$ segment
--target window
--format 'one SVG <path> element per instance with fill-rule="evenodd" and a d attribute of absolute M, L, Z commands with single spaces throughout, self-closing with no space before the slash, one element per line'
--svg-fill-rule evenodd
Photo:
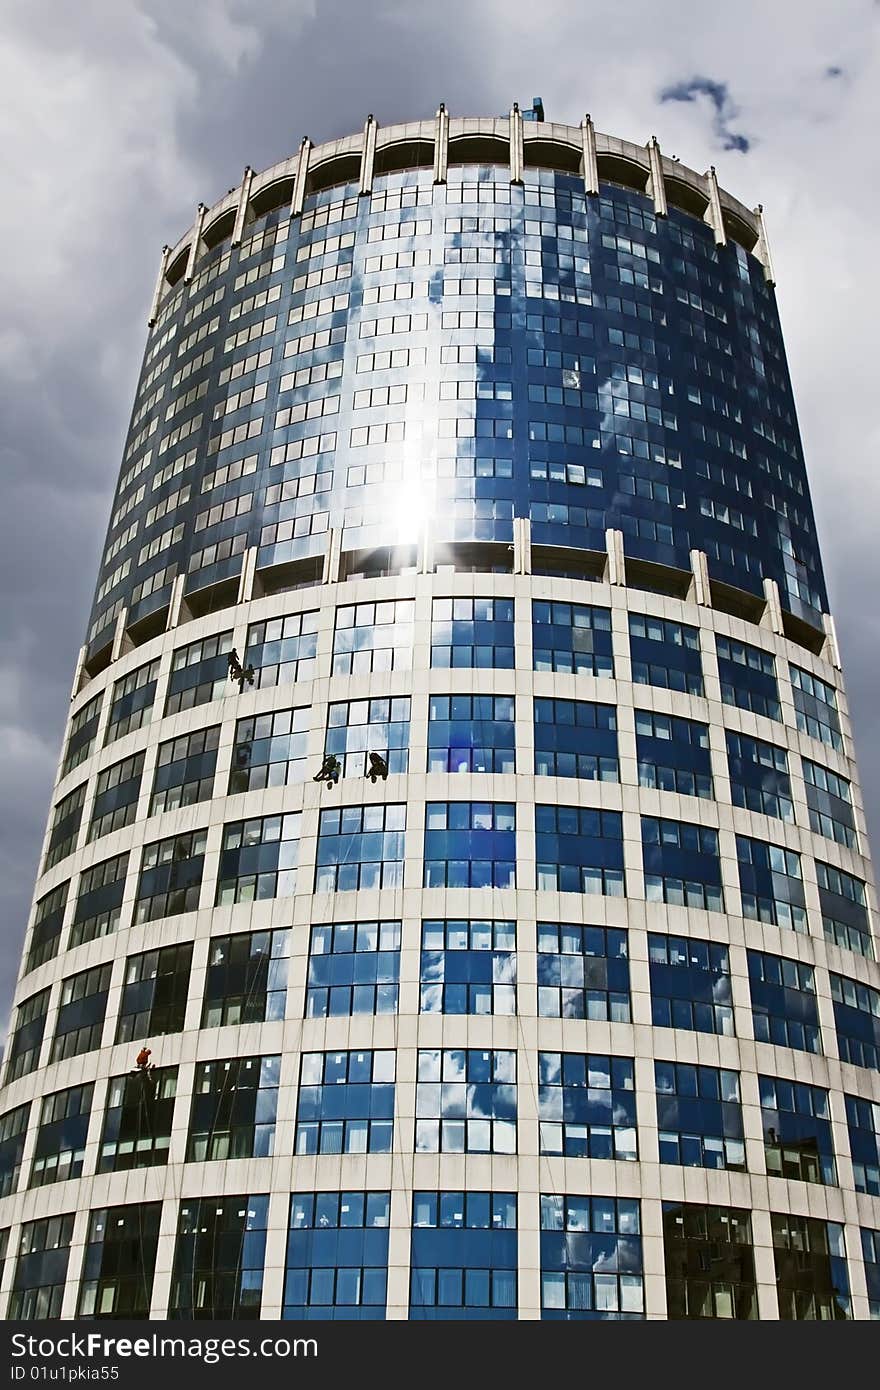
<path fill-rule="evenodd" d="M 843 1226 L 834 1222 L 800 1216 L 772 1213 L 771 1219 L 780 1320 L 839 1320 L 852 1318 Z"/>
<path fill-rule="evenodd" d="M 177 1067 L 156 1067 L 147 1072 L 130 1071 L 109 1081 L 97 1172 L 122 1171 L 167 1164 L 171 1136 L 178 1071 Z"/>
<path fill-rule="evenodd" d="M 303 707 L 248 717 L 237 722 L 228 789 L 230 795 L 257 789 L 294 784 L 303 780 L 306 774 L 306 756 L 310 709 Z"/>
<path fill-rule="evenodd" d="M 255 669 L 255 687 L 262 688 L 311 679 L 316 675 L 318 611 L 310 611 L 249 625 L 243 666 L 253 665 Z"/>
<path fill-rule="evenodd" d="M 198 830 L 145 844 L 135 906 L 135 924 L 197 910 L 198 908 L 207 837 L 207 830 Z"/>
<path fill-rule="evenodd" d="M 122 736 L 143 726 L 149 720 L 154 702 L 160 661 L 156 660 L 133 671 L 123 678 L 115 682 L 104 740 L 105 746 Z"/>
<path fill-rule="evenodd" d="M 639 1200 L 625 1198 L 541 1193 L 540 1199 L 541 1215 L 541 1320 L 631 1320 L 644 1318 L 643 1271 Z"/>
<path fill-rule="evenodd" d="M 0 1116 L 0 1198 L 6 1197 L 16 1190 L 21 1169 L 22 1157 L 26 1139 L 31 1106 L 29 1102 L 13 1109 Z"/>
<path fill-rule="evenodd" d="M 144 753 L 140 752 L 98 773 L 95 798 L 87 838 L 87 842 L 132 823 L 136 815 L 144 761 Z"/>
<path fill-rule="evenodd" d="M 858 850 L 858 840 L 852 803 L 851 784 L 845 779 L 824 766 L 802 757 L 802 765 L 805 783 L 810 827 L 815 833 L 823 835 L 848 848 Z"/>
<path fill-rule="evenodd" d="M 806 933 L 808 926 L 799 855 L 780 846 L 738 835 L 736 841 L 743 915 L 749 918 Z"/>
<path fill-rule="evenodd" d="M 390 1192 L 343 1191 L 339 1192 L 294 1192 L 291 1197 L 282 1319 L 288 1320 L 385 1320 L 390 1210 Z"/>
<path fill-rule="evenodd" d="M 803 732 L 838 751 L 843 751 L 843 742 L 835 690 L 821 679 L 790 663 L 789 667 L 797 728 Z"/>
<path fill-rule="evenodd" d="M 513 1015 L 516 1011 L 516 924 L 508 921 L 431 920 L 423 922 L 420 975 L 420 1008 L 422 1012 L 440 1012 L 448 1014 L 496 1014 Z"/>
<path fill-rule="evenodd" d="M 182 1031 L 184 1026 L 192 952 L 192 943 L 171 946 L 128 957 L 115 1039 L 117 1043 L 145 1039 Z"/>
<path fill-rule="evenodd" d="M 728 763 L 733 803 L 746 809 L 794 823 L 795 818 L 786 750 L 770 743 L 728 730 L 726 734 Z"/>
<path fill-rule="evenodd" d="M 290 933 L 285 929 L 211 938 L 202 1010 L 201 1024 L 203 1028 L 283 1019 L 285 1015 Z"/>
<path fill-rule="evenodd" d="M 433 599 L 431 635 L 431 667 L 439 669 L 481 668 L 514 669 L 514 604 L 512 598 L 462 597 L 458 598 L 437 598 Z"/>
<path fill-rule="evenodd" d="M 746 1163 L 738 1075 L 734 1072 L 708 1066 L 656 1061 L 655 1078 L 660 1162 L 684 1166 L 745 1171 Z"/>
<path fill-rule="evenodd" d="M 187 1162 L 272 1157 L 274 1145 L 280 1065 L 280 1056 L 234 1058 L 196 1064 L 187 1146 Z"/>
<path fill-rule="evenodd" d="M 50 1062 L 64 1060 L 100 1047 L 111 977 L 112 965 L 108 963 L 76 974 L 63 980 L 55 1032 L 50 1055 Z"/>
<path fill-rule="evenodd" d="M 759 1082 L 767 1174 L 790 1179 L 836 1185 L 837 1179 L 827 1089 L 760 1075 Z"/>
<path fill-rule="evenodd" d="M 816 859 L 816 867 L 824 935 L 837 945 L 856 951 L 869 958 L 874 956 L 871 927 L 867 907 L 864 882 L 842 870 Z"/>
<path fill-rule="evenodd" d="M 623 861 L 622 822 L 620 813 L 584 808 L 538 804 L 535 809 L 537 876 L 537 890 L 623 896 L 625 891 Z"/>
<path fill-rule="evenodd" d="M 147 1319 L 149 1315 L 162 1206 L 160 1202 L 154 1202 L 91 1211 L 80 1287 L 77 1316 L 86 1319 Z"/>
<path fill-rule="evenodd" d="M 566 923 L 538 922 L 537 930 L 538 1015 L 544 1017 L 578 1018 L 620 1022 L 630 1022 L 630 981 L 626 930 Z"/>
<path fill-rule="evenodd" d="M 312 925 L 307 984 L 306 1017 L 334 1017 L 397 1012 L 401 925 L 400 921 L 365 921 Z"/>
<path fill-rule="evenodd" d="M 47 988 L 22 1001 L 16 1008 L 14 1023 L 9 1035 L 7 1047 L 8 1063 L 5 1085 L 33 1071 L 38 1065 L 48 1009 L 51 989 Z"/>
<path fill-rule="evenodd" d="M 856 1095 L 846 1094 L 845 1098 L 850 1147 L 853 1165 L 855 1189 L 872 1196 L 880 1196 L 880 1103 Z"/>
<path fill-rule="evenodd" d="M 150 816 L 211 799 L 220 735 L 220 725 L 210 728 L 197 730 L 160 744 L 149 809 Z"/>
<path fill-rule="evenodd" d="M 428 747 L 427 771 L 432 772 L 473 772 L 506 773 L 515 771 L 515 748 L 516 740 L 514 700 L 513 696 L 462 695 L 432 695 L 429 700 Z"/>
<path fill-rule="evenodd" d="M 603 677 L 612 677 L 614 673 L 611 622 L 611 613 L 609 609 L 586 605 L 534 600 L 532 606 L 533 667 L 537 671 L 590 674 Z"/>
<path fill-rule="evenodd" d="M 838 1047 L 841 1059 L 854 1065 L 880 1071 L 880 991 L 844 976 L 831 972 L 830 979 Z"/>
<path fill-rule="evenodd" d="M 342 775 L 365 776 L 369 771 L 369 754 L 374 751 L 386 759 L 389 773 L 406 773 L 408 766 L 408 750 L 410 714 L 410 697 L 358 699 L 329 705 L 325 753 L 337 755 L 342 767 Z"/>
<path fill-rule="evenodd" d="M 290 896 L 295 890 L 301 816 L 299 812 L 252 819 L 225 825 L 218 878 L 216 902 L 221 905 Z"/>
<path fill-rule="evenodd" d="M 126 853 L 98 863 L 81 874 L 69 942 L 70 948 L 113 932 L 119 926 L 129 857 Z"/>
<path fill-rule="evenodd" d="M 538 1093 L 540 1153 L 574 1158 L 600 1158 L 635 1161 L 638 1155 L 634 1064 L 632 1058 L 541 1051 L 538 1055 Z"/>
<path fill-rule="evenodd" d="M 463 1191 L 415 1191 L 413 1195 L 409 1320 L 515 1320 L 517 1301 L 517 1198 L 513 1192 Z"/>
<path fill-rule="evenodd" d="M 703 695 L 703 684 L 699 632 L 697 628 L 659 618 L 629 613 L 630 650 L 633 681 L 637 684 L 652 685 L 697 696 Z"/>
<path fill-rule="evenodd" d="M 38 901 L 30 936 L 24 970 L 25 974 L 57 956 L 70 884 L 69 880 L 60 884 Z"/>
<path fill-rule="evenodd" d="M 724 911 L 724 905 L 717 831 L 698 824 L 642 816 L 641 821 L 646 900 L 708 910 Z"/>
<path fill-rule="evenodd" d="M 414 622 L 414 600 L 390 600 L 384 602 L 349 605 L 337 608 L 332 671 L 333 675 L 353 675 L 397 669 L 409 669 L 411 665 Z"/>
<path fill-rule="evenodd" d="M 43 1096 L 39 1126 L 37 1130 L 29 1187 L 33 1188 L 80 1177 L 82 1173 L 94 1087 L 91 1083 Z"/>
<path fill-rule="evenodd" d="M 396 1053 L 392 1051 L 311 1052 L 302 1054 L 296 1119 L 295 1154 L 388 1153 L 392 1152 Z"/>
<path fill-rule="evenodd" d="M 54 806 L 43 868 L 44 873 L 54 866 L 75 848 L 81 823 L 86 791 L 86 783 L 82 783 Z"/>
<path fill-rule="evenodd" d="M 814 1053 L 822 1052 L 813 967 L 793 959 L 750 950 L 747 954 L 755 1039 Z"/>
<path fill-rule="evenodd" d="M 869 1306 L 869 1317 L 873 1320 L 880 1320 L 880 1230 L 861 1227 L 861 1241 Z"/>
<path fill-rule="evenodd" d="M 614 706 L 581 701 L 535 697 L 534 706 L 535 774 L 603 781 L 619 781 L 619 768 L 617 755 L 616 710 Z"/>
<path fill-rule="evenodd" d="M 23 1223 L 20 1230 L 16 1266 L 6 1315 L 9 1320 L 56 1320 L 60 1317 L 75 1217 L 73 1213 Z"/>
<path fill-rule="evenodd" d="M 513 887 L 515 883 L 516 840 L 515 831 L 515 806 L 506 803 L 464 802 L 429 802 L 426 807 L 426 823 L 424 847 L 424 887 Z"/>
<path fill-rule="evenodd" d="M 402 886 L 406 812 L 405 804 L 381 804 L 370 806 L 357 806 L 321 811 L 315 877 L 315 892 L 353 891 Z"/>
<path fill-rule="evenodd" d="M 752 1320 L 758 1318 L 757 1295 L 750 1213 L 742 1209 L 663 1201 L 663 1228 L 668 1320 L 725 1319 Z"/>
<path fill-rule="evenodd" d="M 168 1315 L 170 1319 L 258 1320 L 260 1316 L 268 1207 L 268 1196 L 199 1197 L 181 1202 L 179 1217 Z"/>
<path fill-rule="evenodd" d="M 83 762 L 91 753 L 97 733 L 103 697 L 102 693 L 95 696 L 79 709 L 70 722 L 68 737 L 60 775 L 65 776 Z"/>
<path fill-rule="evenodd" d="M 708 726 L 688 719 L 636 709 L 635 722 L 639 785 L 686 795 L 710 798 L 714 796 Z"/>
<path fill-rule="evenodd" d="M 648 943 L 653 1025 L 733 1036 L 735 1031 L 728 946 L 691 937 L 670 936 L 650 933 Z"/>
<path fill-rule="evenodd" d="M 417 1069 L 415 1150 L 420 1153 L 516 1153 L 516 1052 L 508 1050 L 452 1049 L 419 1049 Z"/>

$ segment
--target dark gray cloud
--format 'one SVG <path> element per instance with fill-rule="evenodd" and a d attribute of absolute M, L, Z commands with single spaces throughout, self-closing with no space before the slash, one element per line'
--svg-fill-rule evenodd
<path fill-rule="evenodd" d="M 731 122 L 740 114 L 739 109 L 732 100 L 726 83 L 701 76 L 696 76 L 665 88 L 659 94 L 659 103 L 674 102 L 694 103 L 701 97 L 707 98 L 714 112 L 713 128 L 723 150 L 745 153 L 751 148 L 751 142 L 745 135 L 732 129 Z"/>
<path fill-rule="evenodd" d="M 107 1 L 6 0 L 0 63 L 0 142 L 4 174 L 4 215 L 0 222 L 0 467 L 4 483 L 0 530 L 0 745 L 4 784 L 0 810 L 0 1028 L 12 990 L 59 749 L 74 662 L 81 642 L 145 337 L 146 316 L 162 246 L 184 233 L 200 200 L 210 203 L 238 180 L 245 162 L 262 168 L 295 151 L 304 133 L 318 142 L 360 128 L 369 110 L 383 123 L 431 115 L 442 99 L 453 113 L 499 113 L 541 91 L 549 119 L 577 122 L 590 109 L 600 129 L 644 143 L 655 129 L 664 146 L 698 169 L 716 160 L 720 131 L 744 139 L 728 91 L 735 91 L 744 129 L 762 131 L 760 144 L 726 146 L 739 158 L 718 168 L 720 180 L 751 205 L 765 203 L 780 283 L 780 302 L 857 737 L 869 816 L 880 825 L 880 705 L 875 698 L 880 629 L 875 519 L 880 502 L 874 398 L 874 231 L 880 211 L 880 191 L 863 176 L 873 157 L 880 61 L 862 0 L 842 0 L 833 8 L 787 0 L 770 7 L 748 0 L 730 12 L 687 0 L 671 11 L 644 0 L 597 0 L 579 10 L 567 0 L 545 0 L 539 25 L 524 0 L 448 0 L 442 7 L 388 0 L 129 0 Z M 829 52 L 847 70 L 832 107 L 810 104 Z M 718 73 L 721 60 L 726 82 L 695 90 L 693 74 Z M 689 93 L 657 103 L 657 91 Z M 833 197 L 822 169 L 835 169 Z"/>

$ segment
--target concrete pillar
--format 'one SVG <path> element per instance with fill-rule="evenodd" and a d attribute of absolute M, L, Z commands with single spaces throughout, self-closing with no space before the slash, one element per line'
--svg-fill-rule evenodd
<path fill-rule="evenodd" d="M 606 534 L 606 546 L 608 558 L 607 574 L 608 582 L 613 585 L 622 586 L 626 585 L 624 546 L 623 541 L 623 533 L 615 529 L 607 529 Z"/>
<path fill-rule="evenodd" d="M 512 107 L 509 119 L 510 167 L 510 182 L 515 183 L 521 183 L 523 175 L 523 141 L 522 118 L 518 103 L 515 102 Z"/>
<path fill-rule="evenodd" d="M 149 326 L 153 326 L 158 316 L 163 292 L 166 282 L 166 278 L 171 248 L 165 244 L 162 249 L 162 257 L 152 300 L 148 321 Z"/>
<path fill-rule="evenodd" d="M 303 137 L 299 152 L 290 212 L 291 217 L 301 215 L 304 203 L 312 143 L 308 137 Z"/>
<path fill-rule="evenodd" d="M 254 174 L 251 166 L 246 166 L 240 188 L 239 199 L 233 231 L 231 241 L 231 246 L 237 246 L 241 243 Z"/>
<path fill-rule="evenodd" d="M 783 618 L 777 582 L 771 578 L 764 578 L 763 583 L 764 593 L 767 606 L 765 616 L 772 631 L 778 635 L 784 635 Z"/>
<path fill-rule="evenodd" d="M 705 175 L 706 190 L 709 201 L 704 219 L 713 229 L 716 245 L 725 246 L 727 242 L 726 233 L 724 227 L 720 197 L 715 167 L 711 166 Z"/>
<path fill-rule="evenodd" d="M 115 661 L 127 650 L 131 648 L 133 644 L 126 637 L 126 628 L 128 617 L 128 608 L 123 608 L 117 616 L 111 652 L 111 663 Z"/>
<path fill-rule="evenodd" d="M 88 647 L 84 645 L 79 648 L 71 689 L 70 699 L 71 701 L 75 698 L 79 691 Z"/>
<path fill-rule="evenodd" d="M 186 577 L 186 573 L 180 573 L 173 582 L 166 627 L 166 631 L 177 627 L 181 618 Z"/>
<path fill-rule="evenodd" d="M 327 548 L 324 557 L 324 567 L 322 577 L 322 583 L 335 583 L 339 581 L 339 576 L 341 552 L 342 532 L 341 528 L 331 528 L 328 534 Z"/>
<path fill-rule="evenodd" d="M 581 123 L 583 158 L 583 174 L 585 193 L 596 197 L 599 193 L 599 180 L 595 131 L 591 116 L 587 113 Z"/>
<path fill-rule="evenodd" d="M 365 123 L 362 149 L 359 194 L 365 196 L 371 194 L 372 188 L 373 173 L 378 125 L 372 113 L 370 113 Z"/>
<path fill-rule="evenodd" d="M 699 606 L 712 607 L 710 582 L 707 557 L 705 552 L 694 548 L 690 553 L 691 566 L 693 577 L 695 600 Z"/>
<path fill-rule="evenodd" d="M 754 251 L 756 258 L 763 264 L 765 280 L 771 287 L 776 285 L 763 211 L 763 207 L 760 203 L 754 210 L 759 226 L 759 236 Z"/>
<path fill-rule="evenodd" d="M 207 210 L 204 204 L 200 203 L 198 207 L 192 241 L 189 250 L 189 254 L 184 279 L 184 283 L 189 283 L 193 276 L 201 245 L 201 237 Z"/>
<path fill-rule="evenodd" d="M 514 573 L 524 575 L 531 574 L 531 547 L 530 518 L 526 517 L 514 518 Z"/>
<path fill-rule="evenodd" d="M 247 548 L 244 553 L 236 603 L 239 604 L 250 601 L 253 595 L 253 591 L 258 552 L 258 548 L 253 546 Z"/>
<path fill-rule="evenodd" d="M 831 614 L 823 614 L 823 624 L 826 635 L 826 640 L 822 655 L 827 660 L 834 666 L 836 670 L 841 670 L 842 666 L 834 619 Z"/>
<path fill-rule="evenodd" d="M 433 538 L 430 528 L 424 524 L 420 529 L 417 547 L 417 574 L 432 574 L 435 562 L 435 551 Z"/>
<path fill-rule="evenodd" d="M 660 147 L 656 136 L 652 136 L 647 146 L 650 166 L 650 192 L 653 199 L 655 215 L 665 217 L 668 211 Z"/>
<path fill-rule="evenodd" d="M 447 176 L 449 129 L 449 117 L 445 105 L 441 103 L 436 115 L 434 153 L 433 183 L 445 183 Z"/>

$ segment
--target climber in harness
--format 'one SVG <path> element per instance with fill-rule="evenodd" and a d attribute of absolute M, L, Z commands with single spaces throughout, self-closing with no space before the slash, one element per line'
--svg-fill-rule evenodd
<path fill-rule="evenodd" d="M 313 778 L 313 782 L 326 782 L 331 786 L 335 786 L 341 774 L 341 764 L 338 758 L 332 754 L 326 754 L 319 771 Z"/>
<path fill-rule="evenodd" d="M 387 759 L 378 753 L 372 752 L 368 754 L 369 762 L 369 767 L 365 775 L 370 779 L 372 784 L 376 783 L 377 779 L 387 780 L 389 768 L 388 767 Z"/>
<path fill-rule="evenodd" d="M 252 663 L 243 668 L 235 647 L 228 653 L 228 672 L 229 678 L 238 683 L 239 690 L 241 694 L 246 683 L 253 686 L 255 673 Z"/>

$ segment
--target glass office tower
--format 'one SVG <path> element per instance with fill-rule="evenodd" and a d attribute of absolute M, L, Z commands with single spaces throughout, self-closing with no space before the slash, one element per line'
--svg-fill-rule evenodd
<path fill-rule="evenodd" d="M 867 838 L 762 216 L 659 150 L 521 114 L 497 119 L 435 118 L 313 146 L 239 184 L 163 255 L 141 375 L 71 706 L 23 955 L 0 1093 L 0 1312 L 8 1317 L 408 1319 L 866 1318 L 880 1316 L 880 986 Z"/>

